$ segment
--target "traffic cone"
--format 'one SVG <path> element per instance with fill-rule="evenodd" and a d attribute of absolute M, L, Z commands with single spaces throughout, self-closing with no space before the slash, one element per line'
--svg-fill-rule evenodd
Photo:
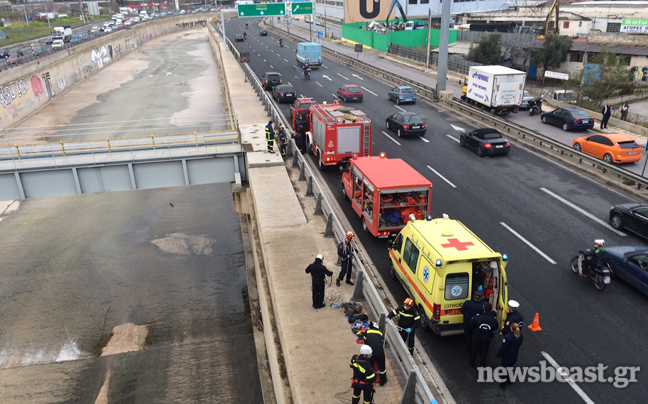
<path fill-rule="evenodd" d="M 531 325 L 528 326 L 529 330 L 530 329 L 534 332 L 540 331 L 542 330 L 540 326 L 539 325 L 539 315 L 540 314 L 536 313 L 535 317 Z"/>

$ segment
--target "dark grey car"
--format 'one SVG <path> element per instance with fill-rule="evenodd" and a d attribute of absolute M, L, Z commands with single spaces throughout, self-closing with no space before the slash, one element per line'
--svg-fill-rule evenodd
<path fill-rule="evenodd" d="M 475 150 L 480 157 L 496 155 L 507 155 L 510 151 L 510 143 L 502 136 L 500 132 L 495 129 L 489 128 L 480 128 L 468 133 L 462 133 L 460 136 L 460 146 Z"/>
<path fill-rule="evenodd" d="M 271 90 L 273 87 L 282 83 L 282 76 L 280 73 L 276 72 L 265 72 L 262 77 L 262 84 L 264 89 L 267 90 Z"/>

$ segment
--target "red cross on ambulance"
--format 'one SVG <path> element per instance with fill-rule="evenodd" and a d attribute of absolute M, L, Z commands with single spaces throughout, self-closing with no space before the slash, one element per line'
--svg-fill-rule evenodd
<path fill-rule="evenodd" d="M 450 248 L 454 247 L 455 248 L 459 251 L 463 251 L 468 250 L 468 246 L 473 246 L 475 245 L 471 242 L 460 242 L 458 238 L 452 238 L 447 240 L 450 242 L 446 244 L 441 244 L 442 247 L 446 248 Z"/>

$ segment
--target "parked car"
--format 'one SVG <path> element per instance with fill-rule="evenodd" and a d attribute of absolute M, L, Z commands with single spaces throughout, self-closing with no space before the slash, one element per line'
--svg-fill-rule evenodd
<path fill-rule="evenodd" d="M 54 49 L 62 49 L 64 46 L 64 41 L 60 39 L 57 39 L 53 41 L 51 46 L 53 50 Z"/>
<path fill-rule="evenodd" d="M 648 247 L 635 245 L 636 246 L 621 246 L 607 247 L 607 251 L 600 257 L 600 262 L 609 269 L 612 275 L 622 279 L 646 295 L 648 295 Z"/>
<path fill-rule="evenodd" d="M 566 108 L 559 108 L 553 111 L 544 113 L 541 116 L 542 123 L 546 124 L 550 124 L 561 127 L 564 131 L 573 130 L 585 130 L 592 129 L 594 125 L 594 118 L 590 117 L 588 113 L 582 109 L 574 107 L 568 107 Z"/>
<path fill-rule="evenodd" d="M 8 55 L 6 59 L 7 64 L 15 65 L 20 64 L 22 64 L 24 55 L 23 54 L 22 50 L 14 49 L 10 49 Z"/>
<path fill-rule="evenodd" d="M 51 45 L 53 41 L 53 37 L 51 35 L 46 37 L 45 43 L 49 45 L 50 43 Z"/>
<path fill-rule="evenodd" d="M 492 128 L 480 128 L 467 133 L 461 133 L 460 138 L 460 145 L 462 146 L 476 151 L 478 156 L 483 157 L 483 156 L 506 155 L 510 152 L 510 143 L 504 138 L 500 132 Z"/>
<path fill-rule="evenodd" d="M 292 85 L 288 84 L 282 84 L 272 87 L 272 97 L 280 103 L 286 101 L 291 102 L 296 99 L 296 92 Z"/>
<path fill-rule="evenodd" d="M 9 53 L 9 50 L 4 48 L 0 49 L 0 58 L 4 58 L 8 57 Z"/>
<path fill-rule="evenodd" d="M 388 96 L 389 100 L 392 100 L 396 102 L 396 104 L 400 104 L 405 102 L 409 102 L 416 103 L 417 98 L 415 91 L 411 87 L 407 86 L 398 86 L 393 88 L 389 91 Z"/>
<path fill-rule="evenodd" d="M 530 94 L 527 90 L 524 90 L 523 95 L 522 101 L 519 108 L 522 109 L 529 109 L 529 101 L 533 100 L 536 98 L 534 96 Z"/>
<path fill-rule="evenodd" d="M 103 28 L 103 32 L 108 33 L 113 31 L 113 28 L 111 26 L 107 26 Z"/>
<path fill-rule="evenodd" d="M 395 131 L 400 138 L 406 135 L 414 135 L 425 136 L 427 126 L 423 120 L 421 119 L 419 115 L 413 112 L 398 112 L 386 117 L 386 123 L 387 129 Z"/>
<path fill-rule="evenodd" d="M 350 84 L 343 86 L 337 90 L 337 96 L 345 102 L 350 101 L 357 101 L 362 102 L 363 98 L 363 93 L 359 86 Z"/>
<path fill-rule="evenodd" d="M 46 45 L 44 44 L 34 44 L 33 46 L 32 44 L 32 49 L 33 55 L 37 56 L 40 55 L 44 54 L 46 51 Z"/>
<path fill-rule="evenodd" d="M 243 42 L 244 40 L 243 35 L 238 34 L 236 35 L 235 36 L 235 41 L 238 42 Z"/>
<path fill-rule="evenodd" d="M 276 72 L 265 72 L 262 77 L 262 84 L 264 89 L 266 90 L 270 90 L 275 86 L 281 84 L 282 84 L 282 76 L 280 73 Z"/>
<path fill-rule="evenodd" d="M 609 212 L 609 219 L 612 227 L 618 230 L 628 230 L 644 238 L 648 239 L 648 204 L 634 203 L 627 203 L 623 204 L 618 204 L 612 207 Z"/>
<path fill-rule="evenodd" d="M 79 35 L 73 35 L 70 40 L 70 42 L 76 42 L 81 40 L 83 38 Z"/>
<path fill-rule="evenodd" d="M 268 34 L 266 30 L 260 30 L 259 33 L 260 36 L 267 36 Z"/>
<path fill-rule="evenodd" d="M 623 134 L 597 134 L 577 138 L 573 140 L 573 148 L 600 159 L 609 164 L 622 163 L 631 163 L 641 160 L 641 146 L 632 138 Z"/>

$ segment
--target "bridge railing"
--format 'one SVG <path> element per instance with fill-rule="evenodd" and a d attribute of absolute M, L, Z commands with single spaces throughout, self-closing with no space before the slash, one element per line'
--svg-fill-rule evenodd
<path fill-rule="evenodd" d="M 419 368 L 414 361 L 407 347 L 394 327 L 389 326 L 385 333 L 387 344 L 386 349 L 390 351 L 393 359 L 392 364 L 404 375 L 406 382 L 401 403 L 406 404 L 436 402 L 434 397 Z M 324 236 L 333 238 L 338 242 L 344 239 L 347 232 L 338 217 L 331 202 L 326 195 L 328 188 L 324 183 L 320 181 L 308 164 L 305 158 L 296 146 L 294 139 L 289 138 L 288 156 L 293 158 L 293 167 L 300 169 L 299 179 L 308 182 L 306 194 L 316 198 L 315 214 L 320 215 L 326 220 Z M 366 268 L 358 256 L 354 252 L 353 267 L 357 275 L 356 289 L 352 298 L 365 301 L 367 310 L 376 321 L 384 317 L 387 310 L 382 297 L 373 283 Z M 246 62 L 240 64 L 249 81 L 254 88 L 260 101 L 275 124 L 282 122 L 290 135 L 291 122 L 284 117 L 263 88 L 259 79 Z M 225 38 L 225 43 L 239 61 L 240 54 L 232 42 Z M 216 28 L 217 32 L 222 35 L 222 31 Z M 442 398 L 437 398 L 440 403 Z"/>

